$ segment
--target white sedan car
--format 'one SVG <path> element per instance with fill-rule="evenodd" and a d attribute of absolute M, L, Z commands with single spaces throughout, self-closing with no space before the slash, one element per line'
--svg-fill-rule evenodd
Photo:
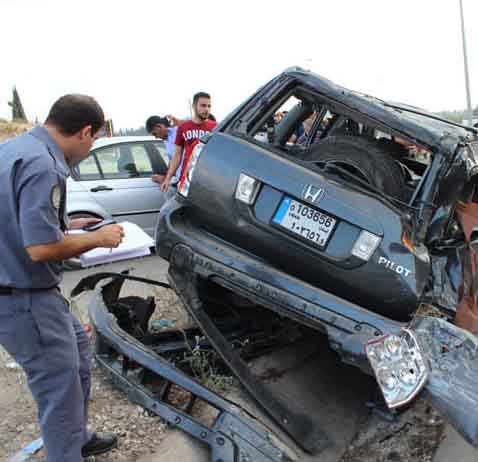
<path fill-rule="evenodd" d="M 87 217 L 112 218 L 118 221 L 129 221 L 137 224 L 153 237 L 158 212 L 166 199 L 166 194 L 162 193 L 158 184 L 151 180 L 152 175 L 157 174 L 163 175 L 167 172 L 168 158 L 164 142 L 151 137 L 130 136 L 122 137 L 100 138 L 94 144 L 89 156 L 81 162 L 73 169 L 67 183 L 67 213 L 70 218 Z"/>

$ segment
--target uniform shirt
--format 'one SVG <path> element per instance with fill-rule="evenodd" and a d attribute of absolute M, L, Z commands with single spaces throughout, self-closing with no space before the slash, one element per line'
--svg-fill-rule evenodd
<path fill-rule="evenodd" d="M 0 145 L 0 258 L 2 263 L 0 267 L 0 286 L 35 289 L 55 287 L 61 280 L 63 262 L 33 262 L 27 252 L 26 247 L 36 245 L 53 243 L 63 238 L 65 223 L 66 181 L 69 171 L 64 157 L 58 146 L 45 128 L 37 127 L 30 131 Z"/>
<path fill-rule="evenodd" d="M 188 120 L 178 127 L 177 131 L 175 144 L 183 148 L 183 152 L 182 173 L 180 179 L 180 183 L 182 182 L 186 172 L 188 163 L 194 147 L 202 136 L 207 133 L 212 131 L 216 127 L 217 123 L 211 120 L 207 120 L 200 124 L 198 124 L 191 120 Z"/>

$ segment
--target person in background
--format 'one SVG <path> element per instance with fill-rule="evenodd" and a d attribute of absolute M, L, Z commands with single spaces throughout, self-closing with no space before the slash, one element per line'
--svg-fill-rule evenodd
<path fill-rule="evenodd" d="M 145 125 L 146 131 L 156 138 L 160 142 L 158 147 L 161 156 L 166 163 L 166 165 L 169 165 L 174 154 L 175 146 L 176 127 L 171 126 L 170 118 L 166 117 L 162 117 L 154 115 L 147 118 Z M 152 181 L 161 184 L 164 180 L 166 176 L 166 172 L 163 174 L 156 174 L 151 177 Z M 164 153 L 166 153 L 167 159 L 164 158 Z"/>
<path fill-rule="evenodd" d="M 145 127 L 147 132 L 154 136 L 156 138 L 164 141 L 165 143 L 167 152 L 170 159 L 174 156 L 175 148 L 175 142 L 177 126 L 185 121 L 170 115 L 163 117 L 155 115 L 149 117 L 146 121 Z"/>
<path fill-rule="evenodd" d="M 317 118 L 318 114 L 317 112 L 313 112 L 309 117 L 302 122 L 302 133 L 296 140 L 296 144 L 303 145 L 307 144 L 309 141 L 311 133 L 311 131 Z"/>
<path fill-rule="evenodd" d="M 211 98 L 209 94 L 204 92 L 197 92 L 193 98 L 193 116 L 191 120 L 188 120 L 179 125 L 176 136 L 175 145 L 175 152 L 170 164 L 165 178 L 161 185 L 161 191 L 166 192 L 170 185 L 172 179 L 176 174 L 182 159 L 183 160 L 180 181 L 184 175 L 187 168 L 187 165 L 193 149 L 199 140 L 205 133 L 210 132 L 216 127 L 217 123 L 210 119 L 211 112 Z"/>

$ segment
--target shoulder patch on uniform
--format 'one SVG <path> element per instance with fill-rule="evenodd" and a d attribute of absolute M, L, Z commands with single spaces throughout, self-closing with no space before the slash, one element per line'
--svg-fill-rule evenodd
<path fill-rule="evenodd" d="M 52 188 L 51 193 L 51 200 L 52 204 L 55 209 L 59 209 L 60 208 L 61 198 L 61 190 L 59 185 L 56 185 Z"/>

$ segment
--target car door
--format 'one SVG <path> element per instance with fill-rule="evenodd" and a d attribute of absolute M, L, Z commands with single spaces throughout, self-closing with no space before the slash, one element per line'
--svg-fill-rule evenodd
<path fill-rule="evenodd" d="M 82 184 L 87 187 L 90 195 L 107 211 L 118 221 L 128 221 L 136 223 L 149 234 L 153 235 L 158 212 L 165 200 L 165 195 L 161 193 L 159 185 L 151 180 L 151 176 L 156 173 L 161 173 L 163 161 L 155 149 L 151 149 L 147 142 L 134 142 L 130 143 L 121 143 L 103 147 L 93 150 L 88 162 L 95 162 L 100 172 L 101 178 L 86 179 L 87 177 L 81 174 L 82 168 L 80 163 L 79 170 Z"/>

